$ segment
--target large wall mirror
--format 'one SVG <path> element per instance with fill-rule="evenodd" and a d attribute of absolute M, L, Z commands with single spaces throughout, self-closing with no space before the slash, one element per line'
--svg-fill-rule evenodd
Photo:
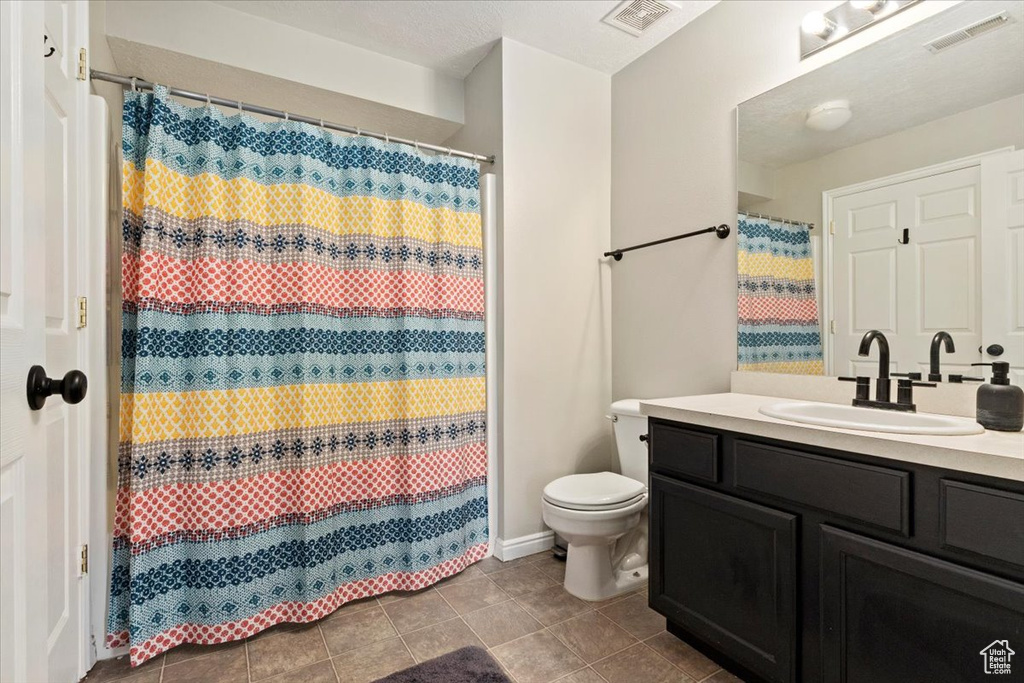
<path fill-rule="evenodd" d="M 841 59 L 741 104 L 738 111 L 738 178 L 740 301 L 739 369 L 848 375 L 876 375 L 877 349 L 867 359 L 857 354 L 864 333 L 877 328 L 889 339 L 892 372 L 929 372 L 931 343 L 940 330 L 950 333 L 956 351 L 942 350 L 942 376 L 989 374 L 971 363 L 1009 360 L 1016 384 L 1024 383 L 1024 2 L 966 1 Z"/>

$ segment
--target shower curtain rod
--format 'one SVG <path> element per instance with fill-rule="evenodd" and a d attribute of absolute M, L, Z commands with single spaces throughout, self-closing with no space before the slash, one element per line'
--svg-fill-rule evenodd
<path fill-rule="evenodd" d="M 747 217 L 765 219 L 792 225 L 807 225 L 811 231 L 816 227 L 813 223 L 805 223 L 801 221 L 798 221 L 757 213 L 742 211 L 738 211 L 739 214 L 747 216 Z"/>
<path fill-rule="evenodd" d="M 487 156 L 393 136 L 387 134 L 363 130 L 361 128 L 334 123 L 310 117 L 292 114 L 288 112 L 168 86 L 168 90 L 170 94 L 188 99 L 210 103 L 258 114 L 316 125 L 324 128 L 406 145 L 476 161 L 480 163 L 493 164 L 495 160 L 495 155 Z M 96 70 L 90 70 L 90 79 L 95 80 L 106 81 L 141 90 L 152 90 L 156 84 L 144 80 Z"/>

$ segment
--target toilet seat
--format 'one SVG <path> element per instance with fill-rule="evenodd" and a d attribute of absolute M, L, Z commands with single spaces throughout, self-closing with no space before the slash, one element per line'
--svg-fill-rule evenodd
<path fill-rule="evenodd" d="M 643 483 L 611 472 L 570 475 L 551 481 L 543 490 L 543 498 L 552 505 L 569 510 L 591 511 L 614 510 L 630 507 L 642 498 L 646 498 L 647 488 Z"/>
<path fill-rule="evenodd" d="M 599 526 L 603 523 L 610 522 L 615 525 L 646 508 L 649 500 L 649 496 L 646 492 L 633 499 L 616 507 L 611 507 L 603 509 L 579 509 L 560 506 L 542 497 L 542 507 L 545 517 L 545 521 L 557 531 L 559 530 L 548 521 L 548 515 L 554 515 L 561 520 L 568 520 Z"/>

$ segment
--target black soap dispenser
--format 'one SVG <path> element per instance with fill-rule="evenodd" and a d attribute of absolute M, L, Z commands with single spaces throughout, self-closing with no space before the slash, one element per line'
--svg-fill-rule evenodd
<path fill-rule="evenodd" d="M 1008 377 L 1010 366 L 1008 362 L 1001 361 L 989 363 L 974 363 L 975 366 L 992 366 L 992 383 L 979 386 L 977 393 L 976 416 L 977 422 L 987 429 L 1012 432 L 1021 431 L 1024 426 L 1024 391 L 1020 387 L 1011 385 Z"/>

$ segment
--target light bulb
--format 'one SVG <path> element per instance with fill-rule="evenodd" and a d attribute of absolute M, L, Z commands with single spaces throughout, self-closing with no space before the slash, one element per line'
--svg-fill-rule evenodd
<path fill-rule="evenodd" d="M 850 0 L 850 5 L 855 9 L 875 13 L 883 9 L 887 3 L 887 0 Z"/>
<path fill-rule="evenodd" d="M 822 12 L 814 11 L 807 14 L 803 19 L 801 24 L 801 28 L 804 33 L 817 36 L 824 39 L 835 31 L 837 24 L 824 15 Z"/>

